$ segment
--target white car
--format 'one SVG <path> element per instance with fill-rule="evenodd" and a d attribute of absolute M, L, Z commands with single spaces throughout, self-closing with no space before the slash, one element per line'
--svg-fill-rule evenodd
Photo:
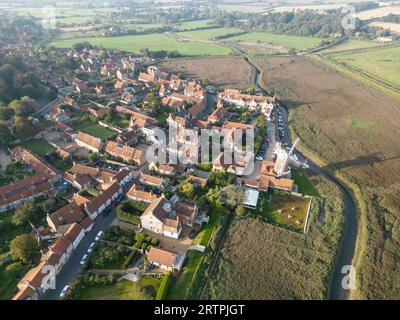
<path fill-rule="evenodd" d="M 260 156 L 256 156 L 256 158 L 255 159 L 259 161 L 262 161 L 264 159 Z"/>
<path fill-rule="evenodd" d="M 103 231 L 99 231 L 95 239 L 95 241 L 101 240 L 100 239 L 103 233 Z"/>
<path fill-rule="evenodd" d="M 84 265 L 85 264 L 88 257 L 88 256 L 86 253 L 82 258 L 80 262 L 81 265 Z"/>
<path fill-rule="evenodd" d="M 95 244 L 95 242 L 92 242 L 89 247 L 87 252 L 90 253 L 93 251 Z"/>
<path fill-rule="evenodd" d="M 66 294 L 69 288 L 70 288 L 69 285 L 66 285 L 61 292 L 60 297 L 62 297 L 60 298 L 65 297 Z"/>

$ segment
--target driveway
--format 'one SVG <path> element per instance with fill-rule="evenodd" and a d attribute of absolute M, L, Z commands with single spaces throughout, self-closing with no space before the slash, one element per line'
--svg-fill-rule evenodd
<path fill-rule="evenodd" d="M 143 230 L 143 233 L 150 235 L 152 238 L 156 238 L 159 239 L 160 243 L 160 247 L 166 250 L 172 251 L 174 252 L 183 253 L 187 251 L 189 246 L 191 246 L 192 242 L 192 241 L 188 236 L 191 230 L 197 228 L 193 228 L 185 226 L 184 225 L 182 232 L 182 233 L 179 239 L 174 239 L 162 236 L 162 235 L 151 232 L 147 230 Z"/>

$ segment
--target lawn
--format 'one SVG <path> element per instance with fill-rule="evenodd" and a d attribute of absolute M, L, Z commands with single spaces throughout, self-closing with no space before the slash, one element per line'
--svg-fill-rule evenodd
<path fill-rule="evenodd" d="M 189 21 L 183 22 L 176 26 L 176 29 L 181 30 L 187 30 L 201 28 L 212 26 L 214 24 L 214 20 L 210 19 L 205 19 L 203 20 L 199 20 Z"/>
<path fill-rule="evenodd" d="M 400 87 L 400 47 L 394 47 L 390 48 L 380 48 L 358 52 L 347 53 L 333 55 L 330 57 L 336 61 L 363 73 L 382 80 L 390 84 Z"/>
<path fill-rule="evenodd" d="M 145 276 L 140 279 L 137 283 L 126 280 L 123 280 L 114 284 L 102 285 L 92 285 L 85 288 L 82 293 L 75 297 L 76 300 L 153 300 L 157 292 L 161 282 L 161 279 L 150 277 Z"/>
<path fill-rule="evenodd" d="M 35 153 L 43 157 L 44 156 L 48 153 L 50 153 L 56 149 L 45 140 L 41 138 L 38 139 L 32 139 L 23 143 L 20 144 L 20 146 L 30 150 Z"/>
<path fill-rule="evenodd" d="M 28 267 L 25 267 L 21 266 L 20 270 L 19 270 L 17 275 L 12 272 L 5 270 L 5 268 L 4 267 L 0 267 L 0 300 L 10 300 L 17 290 L 17 285 L 20 280 L 24 274 L 28 271 Z"/>
<path fill-rule="evenodd" d="M 210 40 L 219 37 L 231 34 L 235 34 L 243 32 L 243 30 L 236 28 L 209 28 L 211 29 L 206 29 L 190 31 L 176 33 L 180 36 L 187 38 L 198 40 Z"/>
<path fill-rule="evenodd" d="M 262 216 L 265 222 L 285 228 L 294 231 L 303 232 L 305 224 L 307 211 L 310 199 L 294 196 L 281 192 L 272 191 L 274 192 L 262 193 L 260 197 L 258 208 L 250 211 L 253 217 Z M 295 207 L 295 211 L 291 209 Z"/>
<path fill-rule="evenodd" d="M 279 35 L 270 33 L 258 32 L 253 32 L 228 38 L 224 41 L 235 42 L 244 42 L 255 43 L 259 42 L 264 43 L 270 43 L 288 48 L 289 49 L 293 48 L 297 50 L 304 50 L 318 46 L 321 41 L 321 38 L 309 37 L 303 37 L 284 35 Z"/>
<path fill-rule="evenodd" d="M 305 171 L 303 170 L 292 170 L 292 179 L 294 179 L 294 183 L 298 186 L 298 191 L 299 193 L 311 196 L 319 196 L 318 192 L 317 191 L 312 183 L 307 176 Z"/>
<path fill-rule="evenodd" d="M 108 139 L 116 135 L 116 132 L 113 131 L 96 123 L 89 121 L 78 121 L 80 122 L 75 122 L 71 124 L 72 128 L 78 131 L 80 131 L 86 133 L 90 135 L 104 139 Z"/>
<path fill-rule="evenodd" d="M 57 40 L 50 44 L 60 48 L 68 48 L 77 43 L 87 41 L 94 45 L 101 46 L 112 49 L 138 53 L 141 49 L 146 48 L 152 51 L 164 50 L 173 51 L 177 50 L 181 54 L 185 56 L 200 56 L 207 55 L 216 56 L 227 55 L 230 53 L 230 49 L 214 44 L 209 43 L 183 42 L 179 42 L 163 34 L 153 33 L 155 34 L 112 37 L 91 37 Z"/>

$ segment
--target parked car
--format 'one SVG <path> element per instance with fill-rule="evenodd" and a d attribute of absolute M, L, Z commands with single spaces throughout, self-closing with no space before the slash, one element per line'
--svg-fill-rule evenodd
<path fill-rule="evenodd" d="M 82 258 L 80 262 L 81 265 L 84 265 L 85 264 L 88 257 L 88 256 L 86 253 Z"/>
<path fill-rule="evenodd" d="M 93 251 L 95 244 L 95 242 L 92 242 L 89 247 L 87 252 L 90 253 Z"/>
<path fill-rule="evenodd" d="M 66 285 L 61 292 L 60 295 L 61 299 L 63 296 L 64 298 L 66 294 L 70 287 L 69 285 Z"/>
<path fill-rule="evenodd" d="M 255 159 L 259 161 L 262 161 L 263 159 L 264 158 L 260 156 L 256 156 L 256 158 Z"/>
<path fill-rule="evenodd" d="M 95 241 L 101 240 L 100 239 L 103 233 L 103 231 L 99 231 L 96 237 L 95 236 Z"/>

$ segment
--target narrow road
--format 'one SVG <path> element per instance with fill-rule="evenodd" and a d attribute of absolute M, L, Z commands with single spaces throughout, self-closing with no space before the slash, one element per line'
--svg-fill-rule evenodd
<path fill-rule="evenodd" d="M 67 262 L 63 267 L 60 273 L 56 277 L 56 289 L 49 289 L 40 300 L 55 300 L 59 299 L 60 294 L 62 290 L 66 285 L 70 285 L 76 278 L 80 273 L 82 269 L 80 262 L 83 256 L 86 254 L 89 247 L 91 243 L 95 241 L 95 238 L 99 231 L 105 231 L 113 222 L 116 218 L 115 210 L 111 210 L 113 211 L 107 216 L 99 215 L 94 223 L 93 229 L 87 234 L 85 236 L 80 243 Z"/>

